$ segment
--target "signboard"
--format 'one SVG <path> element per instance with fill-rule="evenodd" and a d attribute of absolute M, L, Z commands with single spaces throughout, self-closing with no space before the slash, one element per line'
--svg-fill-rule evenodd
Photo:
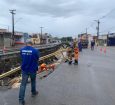
<path fill-rule="evenodd" d="M 98 38 L 98 39 L 107 40 L 107 35 L 100 35 Z"/>
<path fill-rule="evenodd" d="M 107 36 L 111 37 L 115 37 L 115 33 L 111 33 Z"/>
<path fill-rule="evenodd" d="M 0 29 L 0 32 L 7 32 L 7 29 Z"/>
<path fill-rule="evenodd" d="M 15 32 L 15 35 L 18 36 L 23 36 L 23 33 L 21 32 Z"/>

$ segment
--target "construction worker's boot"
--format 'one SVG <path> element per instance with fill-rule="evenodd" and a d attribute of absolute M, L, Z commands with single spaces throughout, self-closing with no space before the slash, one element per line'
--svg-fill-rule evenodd
<path fill-rule="evenodd" d="M 70 60 L 69 63 L 70 66 L 72 64 L 72 60 Z"/>
<path fill-rule="evenodd" d="M 77 65 L 78 65 L 78 60 L 74 60 L 74 64 Z"/>

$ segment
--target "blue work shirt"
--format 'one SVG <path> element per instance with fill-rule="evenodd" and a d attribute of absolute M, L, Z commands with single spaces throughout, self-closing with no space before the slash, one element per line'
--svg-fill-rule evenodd
<path fill-rule="evenodd" d="M 34 73 L 38 70 L 38 66 L 39 54 L 39 50 L 36 49 L 31 46 L 26 46 L 20 50 L 20 52 L 22 60 L 22 65 L 21 66 L 22 72 L 27 73 Z"/>

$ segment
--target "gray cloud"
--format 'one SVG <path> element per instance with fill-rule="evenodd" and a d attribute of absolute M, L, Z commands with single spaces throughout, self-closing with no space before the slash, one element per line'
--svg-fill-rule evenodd
<path fill-rule="evenodd" d="M 83 8 L 79 5 L 82 4 L 82 5 L 85 4 L 81 1 L 75 2 L 77 1 L 72 0 L 74 1 L 58 0 L 59 1 L 51 0 L 44 0 L 40 2 L 41 1 L 29 0 L 24 1 L 22 0 L 19 1 L 15 0 L 7 0 L 7 2 L 5 3 L 7 3 L 18 9 L 19 7 L 20 9 L 19 11 L 23 13 L 37 15 L 48 15 L 56 17 L 61 17 L 59 16 L 63 17 L 75 15 L 75 13 L 80 13 L 80 10 L 81 12 Z"/>
<path fill-rule="evenodd" d="M 39 31 L 38 27 L 42 26 L 47 27 L 45 31 L 52 32 L 50 33 L 56 34 L 75 35 L 76 33 L 80 33 L 85 30 L 86 27 L 89 27 L 93 20 L 101 17 L 106 16 L 105 18 L 100 21 L 104 21 L 104 25 L 106 25 L 109 30 L 109 27 L 114 26 L 113 24 L 115 16 L 115 11 L 114 9 L 111 13 L 110 11 L 114 8 L 115 1 L 113 0 L 92 0 L 94 1 L 88 0 L 1 0 L 0 3 L 0 9 L 1 11 L 0 16 L 3 21 L 0 23 L 5 24 L 11 24 L 11 16 L 9 13 L 9 9 L 14 9 L 15 7 L 17 13 L 15 16 L 16 20 L 17 19 L 21 17 L 23 18 L 16 26 L 17 29 L 21 31 L 30 31 L 35 32 Z M 89 31 L 90 32 L 94 33 L 94 28 L 90 28 Z M 94 26 L 95 28 L 97 24 L 94 21 Z M 104 30 L 104 28 L 103 23 L 101 29 Z M 30 28 L 33 27 L 35 28 Z M 26 24 L 26 28 L 25 26 Z"/>

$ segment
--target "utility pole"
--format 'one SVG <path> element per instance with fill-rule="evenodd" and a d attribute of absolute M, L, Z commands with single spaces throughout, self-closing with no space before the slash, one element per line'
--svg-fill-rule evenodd
<path fill-rule="evenodd" d="M 17 10 L 12 9 L 14 10 L 9 10 L 12 15 L 12 33 L 11 38 L 12 42 L 11 40 L 11 45 L 14 46 L 15 44 L 14 40 L 15 42 L 14 35 L 14 15 L 16 14 L 15 11 Z"/>
<path fill-rule="evenodd" d="M 86 35 L 87 33 L 87 27 L 86 29 Z"/>
<path fill-rule="evenodd" d="M 42 28 L 43 28 L 45 27 L 40 27 L 41 29 L 41 43 L 43 43 L 42 38 L 43 40 L 42 35 Z"/>
<path fill-rule="evenodd" d="M 9 31 L 9 25 L 8 27 L 8 33 Z"/>
<path fill-rule="evenodd" d="M 86 37 L 88 40 L 88 35 L 87 31 L 88 29 L 86 27 Z"/>
<path fill-rule="evenodd" d="M 87 27 L 86 29 L 86 37 L 87 35 Z"/>
<path fill-rule="evenodd" d="M 97 31 L 97 35 L 99 38 L 99 30 L 100 26 L 99 28 L 100 22 L 98 19 L 98 24 Z"/>
<path fill-rule="evenodd" d="M 109 38 L 110 32 L 108 32 L 107 39 L 107 44 L 109 47 L 110 43 Z"/>
<path fill-rule="evenodd" d="M 100 25 L 100 21 L 98 20 L 94 20 L 97 22 L 98 26 L 96 27 L 97 31 L 97 36 L 99 39 L 99 35 Z"/>

